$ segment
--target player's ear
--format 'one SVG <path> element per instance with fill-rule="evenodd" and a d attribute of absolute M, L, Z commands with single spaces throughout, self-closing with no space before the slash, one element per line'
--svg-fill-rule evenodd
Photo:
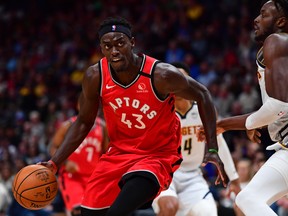
<path fill-rule="evenodd" d="M 283 29 L 286 25 L 287 27 L 288 21 L 287 23 L 287 18 L 283 16 L 281 17 L 279 17 L 276 22 L 277 27 L 281 29 Z"/>
<path fill-rule="evenodd" d="M 136 47 L 135 46 L 135 38 L 133 37 L 132 36 L 130 40 L 132 48 Z"/>

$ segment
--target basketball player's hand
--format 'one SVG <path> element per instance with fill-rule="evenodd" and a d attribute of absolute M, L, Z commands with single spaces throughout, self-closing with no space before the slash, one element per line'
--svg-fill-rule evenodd
<path fill-rule="evenodd" d="M 206 142 L 205 132 L 203 127 L 201 127 L 203 126 L 199 127 L 197 131 L 196 130 L 197 141 L 200 142 Z"/>
<path fill-rule="evenodd" d="M 49 169 L 55 174 L 57 173 L 57 168 L 55 164 L 52 164 L 54 163 L 50 160 L 46 162 L 39 162 L 36 164 L 42 165 L 48 168 Z"/>
<path fill-rule="evenodd" d="M 176 197 L 172 196 L 162 196 L 164 197 L 160 197 L 158 201 L 159 211 L 157 215 L 158 216 L 175 216 L 177 212 L 179 206 L 178 199 Z"/>
<path fill-rule="evenodd" d="M 227 175 L 224 169 L 224 165 L 219 156 L 218 153 L 211 152 L 207 152 L 204 157 L 202 164 L 202 166 L 205 166 L 207 163 L 211 163 L 215 165 L 216 166 L 218 175 L 215 181 L 215 185 L 217 185 L 221 183 L 222 181 L 223 186 L 226 188 L 229 180 Z"/>
<path fill-rule="evenodd" d="M 231 197 L 231 193 L 234 193 L 235 195 L 236 196 L 241 190 L 239 179 L 238 179 L 231 181 L 228 188 L 227 195 L 229 197 Z"/>
<path fill-rule="evenodd" d="M 254 129 L 250 130 L 246 130 L 247 137 L 253 142 L 260 144 L 261 143 L 260 136 L 261 138 L 261 134 L 257 129 Z"/>
<path fill-rule="evenodd" d="M 206 142 L 206 140 L 204 128 L 203 126 L 200 126 L 196 132 L 197 140 L 199 142 Z M 223 128 L 219 127 L 217 127 L 216 130 L 216 134 L 218 135 L 224 133 L 225 131 Z"/>

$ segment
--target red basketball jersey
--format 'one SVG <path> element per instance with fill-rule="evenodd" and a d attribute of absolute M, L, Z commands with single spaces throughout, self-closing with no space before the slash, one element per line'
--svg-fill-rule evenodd
<path fill-rule="evenodd" d="M 68 160 L 74 161 L 78 165 L 80 170 L 77 173 L 77 175 L 85 176 L 89 177 L 93 171 L 95 166 L 97 163 L 102 152 L 103 130 L 103 120 L 97 117 L 95 121 L 95 123 L 90 131 L 86 137 L 75 151 L 69 156 Z M 72 122 L 76 120 L 76 117 L 73 117 L 70 119 Z"/>
<path fill-rule="evenodd" d="M 163 100 L 158 97 L 153 87 L 153 71 L 158 61 L 146 55 L 143 55 L 142 65 L 138 75 L 129 85 L 125 86 L 116 81 L 112 76 L 109 65 L 106 58 L 100 59 L 100 69 L 102 78 L 101 89 L 101 98 L 110 141 L 109 147 L 116 148 L 123 152 L 138 154 L 162 153 L 173 152 L 174 155 L 181 142 L 175 142 L 175 134 L 178 129 L 180 124 L 179 120 L 174 111 L 174 95 L 170 94 L 167 98 Z"/>

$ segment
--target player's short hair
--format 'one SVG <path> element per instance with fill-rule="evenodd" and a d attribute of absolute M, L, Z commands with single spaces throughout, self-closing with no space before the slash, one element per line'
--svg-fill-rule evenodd
<path fill-rule="evenodd" d="M 190 69 L 188 65 L 186 63 L 182 62 L 172 62 L 174 63 L 170 63 L 177 68 L 180 68 L 184 70 L 189 77 L 190 75 Z"/>
<path fill-rule="evenodd" d="M 284 15 L 287 19 L 288 17 L 288 0 L 273 0 L 273 3 L 274 1 L 276 7 L 279 12 L 283 12 Z"/>
<path fill-rule="evenodd" d="M 105 34 L 109 32 L 121 32 L 125 34 L 130 38 L 132 37 L 131 30 L 132 32 L 132 27 L 131 25 L 125 18 L 121 17 L 109 17 L 106 19 L 101 23 L 98 31 L 99 37 L 100 38 Z"/>

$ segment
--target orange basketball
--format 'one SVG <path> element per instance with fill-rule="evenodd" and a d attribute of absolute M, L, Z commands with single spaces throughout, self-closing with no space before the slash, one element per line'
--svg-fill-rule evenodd
<path fill-rule="evenodd" d="M 47 167 L 40 165 L 35 164 L 33 165 L 29 165 L 21 169 L 16 175 L 13 182 L 13 193 L 14 197 L 18 203 L 27 209 L 34 210 L 41 209 L 45 207 L 51 203 L 57 195 L 58 187 L 56 176 Z"/>

